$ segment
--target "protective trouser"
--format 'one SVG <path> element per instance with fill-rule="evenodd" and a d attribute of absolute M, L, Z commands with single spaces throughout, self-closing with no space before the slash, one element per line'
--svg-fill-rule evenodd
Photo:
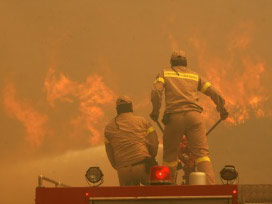
<path fill-rule="evenodd" d="M 140 184 L 147 185 L 149 184 L 149 175 L 146 170 L 146 165 L 144 162 L 135 165 L 131 165 L 124 167 L 122 167 L 117 170 L 119 181 L 120 186 L 139 186 Z"/>
<path fill-rule="evenodd" d="M 175 183 L 176 171 L 178 155 L 178 151 L 182 136 L 185 135 L 188 141 L 190 149 L 195 159 L 196 166 L 198 171 L 205 172 L 207 177 L 207 184 L 215 184 L 215 179 L 213 169 L 210 161 L 209 154 L 207 139 L 206 134 L 206 130 L 203 119 L 200 113 L 196 111 L 189 111 L 185 112 L 179 113 L 174 113 L 170 115 L 165 127 L 163 137 L 163 165 L 166 165 L 170 167 L 172 178 L 172 182 Z"/>

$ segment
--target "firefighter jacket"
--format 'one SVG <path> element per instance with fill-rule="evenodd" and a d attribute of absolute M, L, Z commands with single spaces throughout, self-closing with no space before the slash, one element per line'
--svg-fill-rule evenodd
<path fill-rule="evenodd" d="M 165 114 L 181 112 L 190 111 L 195 111 L 202 112 L 203 108 L 199 105 L 198 100 L 198 92 L 201 92 L 210 97 L 216 105 L 217 111 L 223 112 L 224 108 L 225 101 L 216 89 L 206 80 L 200 76 L 196 73 L 182 66 L 174 66 L 174 67 L 162 70 L 157 76 L 154 82 L 153 87 L 151 93 L 151 99 L 153 107 L 153 113 L 158 115 L 161 106 L 162 100 L 163 91 L 165 90 Z"/>
<path fill-rule="evenodd" d="M 127 113 L 122 113 L 111 120 L 111 122 L 106 126 L 105 131 L 105 144 L 107 155 L 112 165 L 116 169 L 135 164 L 142 161 L 147 158 L 155 157 L 157 155 L 158 145 L 158 140 L 157 135 L 155 131 L 150 122 L 145 119 L 144 117 L 138 116 L 131 112 Z"/>

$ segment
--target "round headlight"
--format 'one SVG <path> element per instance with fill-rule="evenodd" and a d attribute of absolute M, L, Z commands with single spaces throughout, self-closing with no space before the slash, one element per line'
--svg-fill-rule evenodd
<path fill-rule="evenodd" d="M 102 180 L 104 175 L 103 174 L 99 167 L 90 167 L 87 171 L 85 175 L 85 176 L 89 182 L 94 183 L 96 183 Z"/>
<path fill-rule="evenodd" d="M 221 179 L 228 181 L 232 181 L 236 179 L 237 179 L 238 175 L 238 173 L 233 165 L 226 165 L 220 172 Z"/>

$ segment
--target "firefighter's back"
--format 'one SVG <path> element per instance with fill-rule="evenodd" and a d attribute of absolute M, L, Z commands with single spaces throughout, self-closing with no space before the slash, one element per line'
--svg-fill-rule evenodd
<path fill-rule="evenodd" d="M 142 160 L 147 157 L 150 157 L 146 145 L 147 134 L 148 128 L 148 121 L 144 117 L 138 116 L 131 112 L 129 113 L 123 113 L 115 118 L 107 125 L 106 130 L 109 134 L 109 139 L 114 151 L 114 155 L 116 162 L 116 167 L 127 166 Z"/>
<path fill-rule="evenodd" d="M 175 66 L 175 67 L 164 69 L 161 74 L 162 74 L 165 82 L 165 96 L 166 106 L 165 113 L 170 113 L 187 111 L 194 110 L 200 112 L 202 111 L 202 107 L 198 104 L 198 100 L 199 76 L 198 74 L 182 66 Z"/>

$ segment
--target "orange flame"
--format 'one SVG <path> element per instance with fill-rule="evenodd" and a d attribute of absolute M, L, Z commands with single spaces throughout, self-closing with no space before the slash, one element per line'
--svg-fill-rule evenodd
<path fill-rule="evenodd" d="M 70 93 L 75 93 L 77 92 L 76 88 L 77 84 L 76 83 L 71 81 L 61 73 L 58 76 L 56 73 L 54 68 L 50 68 L 48 72 L 44 83 L 45 89 L 47 93 L 47 99 L 49 103 L 53 108 L 55 104 L 54 105 L 55 100 L 59 100 L 63 102 L 70 102 L 70 104 L 73 100 L 70 98 L 69 97 Z"/>
<path fill-rule="evenodd" d="M 7 111 L 10 115 L 11 117 L 15 117 L 18 120 L 23 123 L 23 124 L 26 129 L 26 140 L 31 144 L 36 147 L 40 146 L 45 135 L 45 125 L 48 119 L 49 118 L 45 115 L 40 113 L 31 106 L 28 102 L 20 100 L 16 98 L 16 91 L 13 85 L 11 83 L 7 85 L 6 86 L 4 90 L 4 105 Z"/>
<path fill-rule="evenodd" d="M 74 131 L 78 133 L 83 127 L 90 131 L 91 134 L 90 141 L 91 144 L 96 144 L 100 141 L 101 135 L 98 127 L 104 115 L 103 109 L 99 106 L 104 104 L 111 103 L 114 96 L 113 92 L 104 84 L 101 77 L 97 75 L 87 77 L 86 82 L 84 83 L 73 82 L 61 73 L 56 73 L 55 68 L 50 68 L 44 83 L 45 89 L 47 93 L 47 99 L 51 106 L 55 108 L 55 101 L 67 102 L 72 103 L 76 101 L 80 104 L 78 108 L 79 114 L 76 118 L 71 120 L 70 124 L 71 123 L 77 131 Z"/>
<path fill-rule="evenodd" d="M 269 98 L 268 90 L 266 90 L 262 79 L 265 73 L 265 63 L 260 60 L 260 58 L 249 52 L 243 50 L 249 50 L 252 39 L 249 31 L 252 30 L 250 26 L 246 26 L 238 26 L 238 29 L 232 32 L 228 47 L 229 55 L 223 59 L 216 56 L 212 56 L 209 52 L 208 47 L 204 40 L 197 37 L 191 38 L 190 41 L 197 51 L 199 58 L 199 66 L 204 69 L 205 73 L 204 75 L 222 93 L 226 101 L 226 106 L 230 114 L 230 116 L 227 121 L 231 124 L 235 125 L 243 123 L 252 116 L 257 117 L 263 117 L 268 116 L 270 111 L 265 111 L 264 107 Z M 203 105 L 206 110 L 205 116 L 209 123 L 216 120 L 215 115 L 214 107 L 207 103 L 207 100 L 203 100 Z M 245 52 L 239 52 L 241 49 Z"/>

